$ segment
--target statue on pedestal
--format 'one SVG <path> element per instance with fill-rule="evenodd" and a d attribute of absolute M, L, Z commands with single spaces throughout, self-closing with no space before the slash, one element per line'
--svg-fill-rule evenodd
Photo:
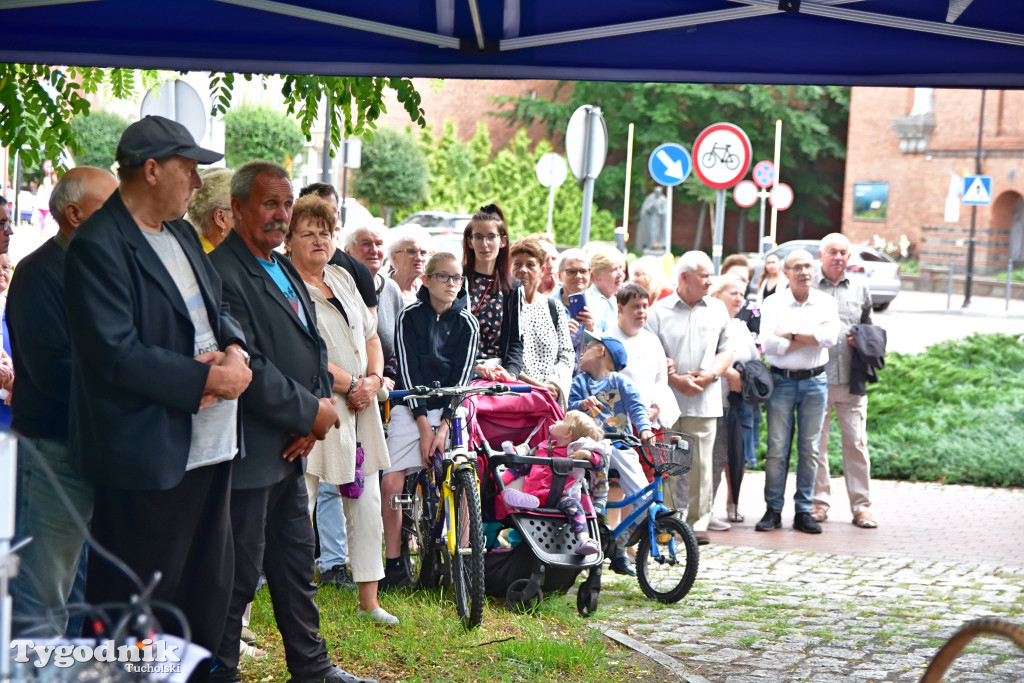
<path fill-rule="evenodd" d="M 666 248 L 665 241 L 665 218 L 667 211 L 667 200 L 663 188 L 659 185 L 651 193 L 646 196 L 641 208 L 640 217 L 642 244 L 642 249 L 645 253 L 649 251 L 663 252 Z"/>

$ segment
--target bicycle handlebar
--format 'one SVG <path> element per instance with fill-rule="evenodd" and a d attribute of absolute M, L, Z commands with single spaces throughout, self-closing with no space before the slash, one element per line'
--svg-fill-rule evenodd
<path fill-rule="evenodd" d="M 388 397 L 393 400 L 406 400 L 410 398 L 428 398 L 450 396 L 463 396 L 471 394 L 508 395 L 522 393 L 531 393 L 532 387 L 528 385 L 517 385 L 511 386 L 503 384 L 496 384 L 491 386 L 477 386 L 435 387 L 418 386 L 408 390 L 397 390 L 389 392 Z"/>

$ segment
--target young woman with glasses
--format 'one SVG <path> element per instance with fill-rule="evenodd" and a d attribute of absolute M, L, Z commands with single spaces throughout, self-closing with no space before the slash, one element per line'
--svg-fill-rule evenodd
<path fill-rule="evenodd" d="M 496 381 L 509 381 L 517 378 L 522 368 L 523 346 L 520 318 L 523 306 L 522 284 L 511 275 L 508 232 L 503 213 L 497 205 L 489 204 L 474 215 L 465 228 L 463 243 L 463 270 L 466 276 L 470 310 L 480 325 L 480 348 L 475 372 L 480 378 Z"/>

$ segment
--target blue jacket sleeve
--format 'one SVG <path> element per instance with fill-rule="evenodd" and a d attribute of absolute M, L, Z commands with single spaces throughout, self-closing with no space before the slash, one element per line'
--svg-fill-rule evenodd
<path fill-rule="evenodd" d="M 580 402 L 589 397 L 588 389 L 586 379 L 583 373 L 579 373 L 573 380 L 570 388 L 568 400 L 568 410 L 578 410 Z"/>
<path fill-rule="evenodd" d="M 638 392 L 629 380 L 624 376 L 618 375 L 620 391 L 622 396 L 622 400 L 630 417 L 631 423 L 638 432 L 651 429 L 651 425 L 646 410 Z"/>

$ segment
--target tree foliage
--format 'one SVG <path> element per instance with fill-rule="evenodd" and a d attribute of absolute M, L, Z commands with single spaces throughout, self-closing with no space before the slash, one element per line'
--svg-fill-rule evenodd
<path fill-rule="evenodd" d="M 300 127 L 294 120 L 282 114 L 263 107 L 247 105 L 229 111 L 224 114 L 226 166 L 235 168 L 248 161 L 263 159 L 290 166 L 295 156 L 302 150 L 303 136 Z"/>
<path fill-rule="evenodd" d="M 622 203 L 625 180 L 625 159 L 628 124 L 634 122 L 633 172 L 631 186 L 631 206 L 638 209 L 652 182 L 646 172 L 648 155 L 662 142 L 676 142 L 691 150 L 693 142 L 706 125 L 725 120 L 740 126 L 751 139 L 754 161 L 773 158 L 776 119 L 783 121 L 780 179 L 795 189 L 795 200 L 788 212 L 820 225 L 825 222 L 824 205 L 836 197 L 835 182 L 843 166 L 828 163 L 845 158 L 845 135 L 849 104 L 849 88 L 834 87 L 592 82 L 562 82 L 552 98 L 499 98 L 500 102 L 513 104 L 511 109 L 497 114 L 520 124 L 544 123 L 549 131 L 564 131 L 573 112 L 582 104 L 600 105 L 608 128 L 609 158 L 622 160 L 606 166 L 594 184 L 597 204 L 618 210 Z M 674 198 L 685 204 L 713 201 L 715 192 L 693 176 L 675 189 Z M 748 217 L 753 220 L 756 208 L 752 208 Z"/>
<path fill-rule="evenodd" d="M 46 158 L 58 160 L 66 147 L 81 148 L 79 138 L 71 125 L 72 118 L 89 113 L 90 103 L 86 96 L 104 87 L 113 98 L 134 101 L 169 74 L 152 70 L 108 69 L 88 67 L 0 63 L 0 145 L 20 150 L 26 166 L 37 166 Z M 302 132 L 308 140 L 321 108 L 326 101 L 330 149 L 338 149 L 343 138 L 373 130 L 378 118 L 385 112 L 384 97 L 386 90 L 393 90 L 415 125 L 425 126 L 420 96 L 410 79 L 390 77 L 350 77 L 282 74 L 282 93 L 289 115 L 296 116 Z M 229 108 L 237 74 L 211 72 L 212 115 L 225 114 Z M 253 80 L 253 74 L 240 74 L 246 80 Z M 268 81 L 260 75 L 265 88 Z"/>
<path fill-rule="evenodd" d="M 426 156 L 430 177 L 430 192 L 424 201 L 411 207 L 409 213 L 428 209 L 472 214 L 483 205 L 494 202 L 503 208 L 512 238 L 546 229 L 549 190 L 539 184 L 535 172 L 537 162 L 542 155 L 553 150 L 548 140 L 540 140 L 531 152 L 531 141 L 523 129 L 519 130 L 508 145 L 495 152 L 485 122 L 478 122 L 475 137 L 464 143 L 457 140 L 455 124 L 449 120 L 444 122 L 440 137 L 435 139 L 429 128 L 421 133 L 419 143 Z M 554 193 L 553 230 L 559 244 L 574 245 L 578 243 L 582 208 L 582 190 L 571 177 Z M 615 222 L 611 212 L 596 209 L 592 212 L 591 235 L 592 240 L 612 240 Z"/>
<path fill-rule="evenodd" d="M 355 172 L 352 191 L 355 196 L 384 207 L 395 208 L 404 208 L 423 200 L 428 194 L 428 172 L 426 159 L 410 130 L 381 129 L 371 138 L 363 140 L 361 167 Z"/>
<path fill-rule="evenodd" d="M 76 164 L 110 169 L 115 161 L 115 152 L 122 133 L 130 125 L 130 121 L 114 113 L 101 110 L 73 117 L 71 127 L 78 145 L 73 151 Z"/>

